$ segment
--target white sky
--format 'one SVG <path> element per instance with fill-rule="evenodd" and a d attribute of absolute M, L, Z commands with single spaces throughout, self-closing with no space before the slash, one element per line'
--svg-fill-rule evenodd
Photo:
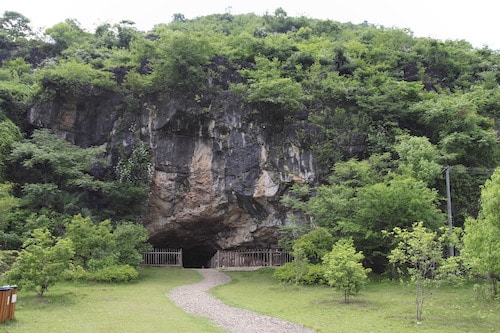
<path fill-rule="evenodd" d="M 266 11 L 273 15 L 275 9 L 281 7 L 287 12 L 288 16 L 305 16 L 310 18 L 327 19 L 342 22 L 362 23 L 363 21 L 387 27 L 408 28 L 418 37 L 429 37 L 445 40 L 465 39 L 476 47 L 487 46 L 492 49 L 500 50 L 500 4 L 495 0 L 354 0 L 249 0 L 245 1 L 227 0 L 186 0 L 182 1 L 152 0 L 129 1 L 125 0 L 2 0 L 0 6 L 0 16 L 6 11 L 17 11 L 30 19 L 34 28 L 47 28 L 68 18 L 76 19 L 91 33 L 97 25 L 107 22 L 116 23 L 122 20 L 134 21 L 138 30 L 149 30 L 156 24 L 170 22 L 174 13 L 181 13 L 188 19 L 211 14 L 229 12 L 233 14 L 254 13 L 262 16 Z"/>

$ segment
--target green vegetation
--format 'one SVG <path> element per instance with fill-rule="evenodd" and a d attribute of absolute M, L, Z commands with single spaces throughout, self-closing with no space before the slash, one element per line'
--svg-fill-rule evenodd
<path fill-rule="evenodd" d="M 421 222 L 414 224 L 412 230 L 403 229 L 396 227 L 390 235 L 394 237 L 397 244 L 389 256 L 389 260 L 403 277 L 409 276 L 409 283 L 415 287 L 416 319 L 419 323 L 422 319 L 423 308 L 425 299 L 432 294 L 434 289 L 450 278 L 455 279 L 460 279 L 458 266 L 455 267 L 456 262 L 455 257 L 443 258 L 444 246 L 446 234 L 428 231 Z"/>
<path fill-rule="evenodd" d="M 344 293 L 344 300 L 346 303 L 350 303 L 351 296 L 357 294 L 367 282 L 368 274 L 371 270 L 363 267 L 361 261 L 364 257 L 362 253 L 355 250 L 352 240 L 339 240 L 334 245 L 330 253 L 326 254 L 323 260 L 325 265 L 325 275 L 328 285 Z"/>
<path fill-rule="evenodd" d="M 478 219 L 470 218 L 466 220 L 464 240 L 464 256 L 470 264 L 474 273 L 481 274 L 487 277 L 491 284 L 491 296 L 494 297 L 498 295 L 497 282 L 500 278 L 500 249 L 499 245 L 500 233 L 500 170 L 498 167 L 491 178 L 486 183 L 482 189 L 481 196 L 481 211 Z"/>
<path fill-rule="evenodd" d="M 15 12 L 5 12 L 0 19 L 0 233 L 2 256 L 2 270 L 14 269 L 4 277 L 26 278 L 21 288 L 35 286 L 40 294 L 64 277 L 80 280 L 127 281 L 138 279 L 139 253 L 147 247 L 145 231 L 140 224 L 152 175 L 152 153 L 134 122 L 146 102 L 168 100 L 196 123 L 220 119 L 220 100 L 232 100 L 247 127 L 268 136 L 294 130 L 294 148 L 314 153 L 318 178 L 309 184 L 283 186 L 282 205 L 288 209 L 280 243 L 295 254 L 295 261 L 276 270 L 274 276 L 304 292 L 323 290 L 319 287 L 304 288 L 299 284 L 337 284 L 336 277 L 348 273 L 348 266 L 336 267 L 337 260 L 324 262 L 335 243 L 352 239 L 351 252 L 364 254 L 349 261 L 383 276 L 394 277 L 391 262 L 404 262 L 404 273 L 414 273 L 416 253 L 398 251 L 399 245 L 383 235 L 395 231 L 398 236 L 415 235 L 415 245 L 434 244 L 429 237 L 446 225 L 445 203 L 446 189 L 443 170 L 449 166 L 453 188 L 453 221 L 457 230 L 464 226 L 463 255 L 452 266 L 439 260 L 439 265 L 455 268 L 455 274 L 469 278 L 475 274 L 490 281 L 494 303 L 497 295 L 499 239 L 498 171 L 488 180 L 499 164 L 498 118 L 500 107 L 500 52 L 485 48 L 475 49 L 466 41 L 440 41 L 429 38 L 416 38 L 408 30 L 290 16 L 280 8 L 265 16 L 218 14 L 188 20 L 176 13 L 172 22 L 158 24 L 151 32 L 139 32 L 130 21 L 99 25 L 94 32 L 85 31 L 74 18 L 63 21 L 36 36 L 27 17 Z M 118 122 L 134 131 L 130 145 L 112 139 L 99 147 L 75 145 L 30 121 L 30 110 L 48 111 L 52 106 L 74 105 L 76 111 L 89 107 L 84 102 L 110 98 L 119 102 L 112 112 L 120 115 Z M 72 256 L 50 266 L 52 280 L 24 273 L 37 265 L 37 253 L 52 259 L 60 241 Z M 477 314 L 462 312 L 464 320 L 445 320 L 448 326 L 476 327 L 477 317 L 488 320 L 485 329 L 498 322 L 481 309 Z M 354 299 L 354 307 L 365 303 L 370 310 L 389 307 L 368 292 L 378 284 L 369 283 L 363 303 Z M 429 318 L 450 317 L 445 312 L 458 310 L 429 305 Z M 461 298 L 470 296 L 469 290 L 459 295 L 446 290 L 457 304 L 480 307 Z M 386 313 L 390 326 L 402 327 L 398 311 Z M 405 292 L 400 287 L 385 284 L 388 295 Z M 356 318 L 361 311 L 349 313 L 347 308 L 337 312 Z M 74 135 L 69 124 L 68 138 Z"/>
<path fill-rule="evenodd" d="M 232 277 L 232 283 L 215 288 L 212 293 L 227 304 L 278 317 L 309 327 L 321 333 L 358 332 L 495 332 L 500 324 L 499 302 L 475 301 L 472 283 L 458 287 L 454 286 L 442 286 L 427 302 L 424 313 L 425 321 L 419 325 L 415 323 L 414 315 L 415 307 L 414 288 L 389 280 L 372 281 L 367 284 L 360 294 L 352 298 L 349 304 L 343 303 L 341 294 L 325 286 L 291 286 L 279 284 L 272 276 L 274 269 L 263 269 L 252 272 L 225 272 Z"/>
<path fill-rule="evenodd" d="M 15 315 L 16 319 L 0 326 L 0 332 L 111 332 L 203 332 L 223 332 L 206 320 L 196 316 L 189 315 L 174 305 L 166 295 L 168 291 L 178 285 L 194 283 L 200 280 L 200 276 L 194 271 L 178 269 L 149 268 L 140 270 L 140 279 L 133 283 L 61 283 L 53 287 L 50 293 L 42 298 L 37 297 L 35 293 L 24 291 L 19 293 Z"/>

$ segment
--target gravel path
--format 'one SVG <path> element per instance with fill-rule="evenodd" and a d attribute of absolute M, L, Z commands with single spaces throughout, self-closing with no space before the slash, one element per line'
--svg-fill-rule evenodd
<path fill-rule="evenodd" d="M 215 269 L 195 269 L 204 277 L 203 281 L 194 284 L 176 287 L 168 293 L 168 297 L 178 306 L 190 313 L 205 316 L 223 328 L 234 333 L 256 333 L 260 332 L 273 333 L 313 333 L 314 331 L 278 318 L 270 317 L 246 310 L 228 306 L 208 293 L 208 290 L 215 286 L 227 283 L 231 280 L 229 276 Z"/>

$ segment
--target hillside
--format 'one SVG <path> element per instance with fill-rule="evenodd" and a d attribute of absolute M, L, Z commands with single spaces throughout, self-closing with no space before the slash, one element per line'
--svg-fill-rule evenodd
<path fill-rule="evenodd" d="M 11 184 L 13 198 L 20 200 L 18 205 L 8 207 L 10 215 L 1 220 L 5 245 L 16 248 L 32 225 L 24 223 L 26 216 L 51 216 L 56 226 L 68 216 L 81 213 L 99 220 L 110 219 L 114 223 L 125 220 L 144 224 L 156 247 L 183 247 L 190 265 L 202 265 L 217 249 L 276 246 L 292 234 L 300 234 L 313 225 L 327 227 L 336 237 L 353 236 L 358 247 L 373 254 L 371 265 L 380 265 L 377 253 L 388 250 L 375 235 L 384 229 L 426 219 L 432 227 L 446 226 L 445 167 L 451 166 L 454 225 L 461 226 L 467 216 L 477 216 L 480 187 L 499 164 L 498 117 L 500 106 L 500 54 L 487 48 L 475 49 L 466 41 L 442 41 L 414 37 L 408 30 L 290 16 L 281 8 L 265 16 L 220 14 L 187 20 L 179 13 L 170 24 L 159 24 L 151 31 L 139 32 L 130 21 L 98 26 L 94 32 L 87 32 L 71 19 L 48 28 L 43 36 L 34 35 L 21 14 L 13 20 L 4 14 L 0 27 L 0 182 Z M 74 165 L 57 154 L 76 156 L 91 149 L 100 162 L 80 159 Z M 70 146 L 61 145 L 57 138 L 65 140 Z"/>

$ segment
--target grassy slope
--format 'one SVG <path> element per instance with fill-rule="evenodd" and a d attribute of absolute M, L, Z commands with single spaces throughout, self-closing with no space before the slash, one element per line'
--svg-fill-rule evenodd
<path fill-rule="evenodd" d="M 131 332 L 223 332 L 204 319 L 187 314 L 175 306 L 168 298 L 166 294 L 170 289 L 178 285 L 193 283 L 201 279 L 198 273 L 188 270 L 174 269 L 149 268 L 140 270 L 142 279 L 137 283 L 127 284 L 59 284 L 50 289 L 43 298 L 38 298 L 32 293 L 20 291 L 16 311 L 16 320 L 5 324 L 0 324 L 0 332 L 83 332 L 96 333 Z"/>
<path fill-rule="evenodd" d="M 386 281 L 370 283 L 362 293 L 355 297 L 351 304 L 341 304 L 342 295 L 326 287 L 282 286 L 273 279 L 271 268 L 254 272 L 227 272 L 233 279 L 233 283 L 213 289 L 213 294 L 228 304 L 283 318 L 306 326 L 323 333 L 362 332 L 496 332 L 500 326 L 500 305 L 498 300 L 494 302 L 476 302 L 470 285 L 459 287 L 449 287 L 438 289 L 424 303 L 424 319 L 421 325 L 415 325 L 414 293 L 412 289 L 399 284 Z"/>

